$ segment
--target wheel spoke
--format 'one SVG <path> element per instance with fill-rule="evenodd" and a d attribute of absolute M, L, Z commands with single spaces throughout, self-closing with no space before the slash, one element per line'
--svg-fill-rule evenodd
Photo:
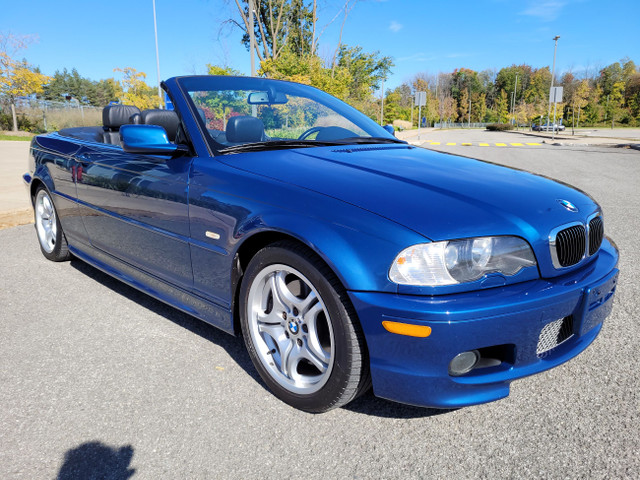
<path fill-rule="evenodd" d="M 288 288 L 283 278 L 287 275 L 283 272 L 276 272 L 269 277 L 269 284 L 273 300 L 273 308 L 290 313 L 291 309 L 286 300 L 286 292 L 288 292 Z"/>
<path fill-rule="evenodd" d="M 45 210 L 48 215 L 48 218 L 50 218 L 52 214 L 53 210 L 53 208 L 50 199 L 46 196 L 44 197 L 43 198 L 43 206 Z"/>
<path fill-rule="evenodd" d="M 294 341 L 289 341 L 284 350 L 285 351 L 281 350 L 281 370 L 284 375 L 292 379 L 296 372 L 297 362 L 297 355 L 293 353 L 296 350 Z"/>
<path fill-rule="evenodd" d="M 303 299 L 296 299 L 298 304 L 297 308 L 302 316 L 306 315 L 310 308 L 317 300 L 316 294 L 311 290 L 308 295 Z"/>
<path fill-rule="evenodd" d="M 329 358 L 322 352 L 322 356 L 323 357 L 319 358 L 316 353 L 310 350 L 308 342 L 302 350 L 301 348 L 301 356 L 311 362 L 322 374 L 327 370 Z"/>
<path fill-rule="evenodd" d="M 330 357 L 321 346 L 317 328 L 317 319 L 319 314 L 323 312 L 323 308 L 322 304 L 318 303 L 307 313 L 304 318 L 308 331 L 307 344 L 310 352 L 324 363 L 328 363 L 330 358 Z"/>
<path fill-rule="evenodd" d="M 279 325 L 273 325 L 261 323 L 257 325 L 259 332 L 270 337 L 277 347 L 278 349 L 278 353 L 272 352 L 273 358 L 277 360 L 277 356 L 279 353 L 280 359 L 280 369 L 284 375 L 289 376 L 287 368 L 287 363 L 290 353 L 293 348 L 293 343 L 285 334 L 283 327 Z"/>
<path fill-rule="evenodd" d="M 50 226 L 45 226 L 45 228 L 46 242 L 51 246 L 54 244 L 55 238 L 52 230 Z"/>
<path fill-rule="evenodd" d="M 316 300 L 317 298 L 314 292 L 310 291 L 308 295 L 303 299 L 299 298 L 292 293 L 285 281 L 288 272 L 280 271 L 271 277 L 273 281 L 272 288 L 280 303 L 285 306 L 288 312 L 293 312 L 294 308 L 299 312 L 298 315 L 303 315 Z"/>
<path fill-rule="evenodd" d="M 42 219 L 46 220 L 48 218 L 45 218 L 45 209 L 42 202 L 38 202 L 37 207 L 37 213 L 39 218 Z"/>
<path fill-rule="evenodd" d="M 259 300 L 259 304 L 254 306 L 254 311 L 257 321 L 261 323 L 274 324 L 278 324 L 283 320 L 281 315 L 282 309 L 276 304 L 276 300 L 274 297 L 273 299 L 271 282 L 266 282 L 263 287 Z M 269 307 L 269 300 L 272 299 L 271 309 Z"/>

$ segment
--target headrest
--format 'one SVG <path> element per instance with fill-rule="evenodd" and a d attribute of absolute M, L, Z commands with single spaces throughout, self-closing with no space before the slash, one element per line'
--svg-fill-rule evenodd
<path fill-rule="evenodd" d="M 206 127 L 207 123 L 205 112 L 202 108 L 195 108 Z"/>
<path fill-rule="evenodd" d="M 261 119 L 250 116 L 236 116 L 228 119 L 226 129 L 226 138 L 228 142 L 237 143 L 263 141 L 264 125 Z"/>
<path fill-rule="evenodd" d="M 179 125 L 179 118 L 176 112 L 172 110 L 152 109 L 150 110 L 145 110 L 141 112 L 141 123 L 148 125 L 155 125 L 162 126 L 165 130 L 169 139 L 171 142 L 175 141 Z"/>
<path fill-rule="evenodd" d="M 132 124 L 141 124 L 142 122 L 140 113 L 134 113 L 129 119 L 129 123 Z"/>
<path fill-rule="evenodd" d="M 112 105 L 104 107 L 102 116 L 103 118 L 103 126 L 108 129 L 118 130 L 121 125 L 128 124 L 131 116 L 140 112 L 139 108 L 131 105 Z"/>

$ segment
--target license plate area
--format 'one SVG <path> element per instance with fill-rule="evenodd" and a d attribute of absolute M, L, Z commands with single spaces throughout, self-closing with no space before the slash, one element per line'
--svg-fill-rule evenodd
<path fill-rule="evenodd" d="M 610 314 L 613 306 L 613 299 L 617 284 L 619 271 L 616 268 L 607 278 L 600 283 L 589 288 L 585 292 L 582 307 L 582 319 L 580 331 L 581 336 L 603 322 L 606 317 Z"/>

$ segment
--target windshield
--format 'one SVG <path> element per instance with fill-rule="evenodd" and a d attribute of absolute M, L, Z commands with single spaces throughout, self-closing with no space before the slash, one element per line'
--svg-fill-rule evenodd
<path fill-rule="evenodd" d="M 215 152 L 224 153 L 264 149 L 290 148 L 357 143 L 386 143 L 399 141 L 376 123 L 345 103 L 313 87 L 283 81 L 246 77 L 206 76 L 197 77 L 178 78 L 180 86 L 186 94 L 201 126 L 208 135 L 208 140 Z"/>

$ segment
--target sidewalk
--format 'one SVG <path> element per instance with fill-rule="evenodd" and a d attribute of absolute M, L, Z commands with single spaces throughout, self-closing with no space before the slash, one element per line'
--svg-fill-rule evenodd
<path fill-rule="evenodd" d="M 30 142 L 23 141 L 0 141 L 0 229 L 26 224 L 33 222 L 33 215 L 31 206 L 22 176 L 28 169 L 28 155 Z"/>

